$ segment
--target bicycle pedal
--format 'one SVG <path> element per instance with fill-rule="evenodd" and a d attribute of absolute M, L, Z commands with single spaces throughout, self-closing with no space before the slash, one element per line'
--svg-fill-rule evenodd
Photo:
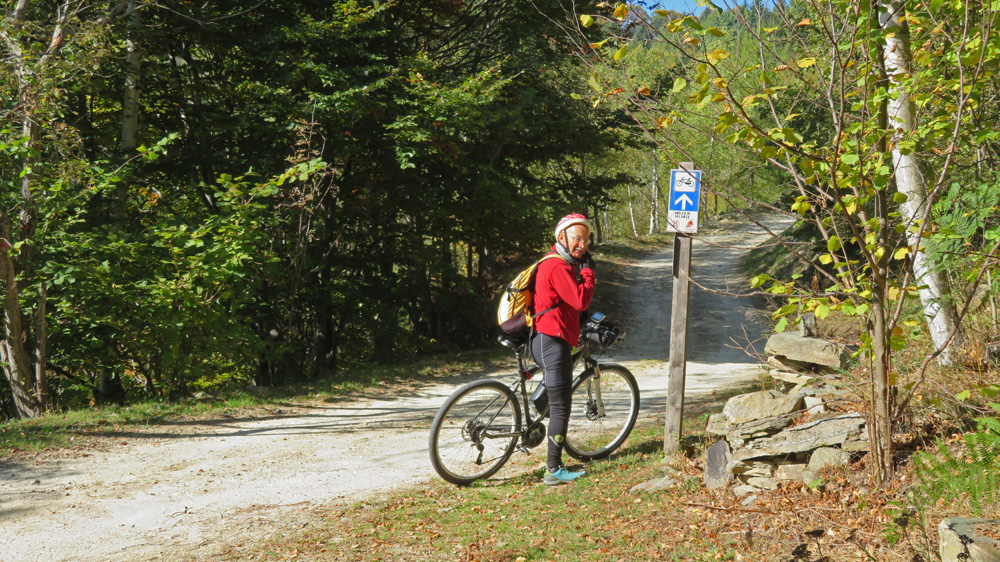
<path fill-rule="evenodd" d="M 529 455 L 530 454 L 528 449 L 523 443 L 519 443 L 516 447 L 516 451 L 517 450 L 527 455 Z"/>

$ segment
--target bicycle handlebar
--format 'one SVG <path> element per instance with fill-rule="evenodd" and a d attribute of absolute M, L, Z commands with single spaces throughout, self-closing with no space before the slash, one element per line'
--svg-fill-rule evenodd
<path fill-rule="evenodd" d="M 598 312 L 591 315 L 581 328 L 581 340 L 585 340 L 599 345 L 605 348 L 624 337 L 624 330 L 618 326 L 614 325 L 607 321 L 605 315 Z"/>

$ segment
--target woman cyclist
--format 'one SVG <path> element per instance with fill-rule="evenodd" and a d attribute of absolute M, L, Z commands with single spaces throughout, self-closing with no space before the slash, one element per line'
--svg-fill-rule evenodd
<path fill-rule="evenodd" d="M 584 475 L 585 471 L 573 472 L 562 466 L 562 453 L 566 435 L 572 395 L 572 350 L 579 342 L 581 313 L 589 307 L 596 281 L 593 261 L 588 250 L 591 224 L 584 215 L 575 213 L 562 217 L 555 229 L 556 241 L 551 251 L 564 259 L 548 259 L 541 262 L 537 268 L 534 298 L 534 310 L 544 312 L 534 319 L 534 333 L 530 345 L 533 358 L 542 368 L 549 401 L 549 411 L 547 472 L 543 480 L 547 486 L 569 483 Z"/>

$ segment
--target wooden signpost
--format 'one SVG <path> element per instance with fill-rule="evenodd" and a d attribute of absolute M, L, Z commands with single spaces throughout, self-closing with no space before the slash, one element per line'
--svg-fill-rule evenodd
<path fill-rule="evenodd" d="M 664 439 L 664 453 L 669 456 L 679 450 L 682 431 L 685 380 L 686 374 L 686 354 L 689 308 L 692 239 L 689 234 L 697 232 L 701 174 L 691 162 L 680 162 L 680 169 L 671 170 L 671 183 L 668 210 L 668 232 L 674 232 L 673 261 L 673 286 L 670 337 L 668 391 Z"/>

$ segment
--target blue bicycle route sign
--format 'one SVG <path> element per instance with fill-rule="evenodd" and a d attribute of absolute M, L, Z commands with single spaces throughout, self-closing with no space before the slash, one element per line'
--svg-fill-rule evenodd
<path fill-rule="evenodd" d="M 670 176 L 670 189 L 668 207 L 668 232 L 696 233 L 698 226 L 698 217 L 700 193 L 701 170 L 672 169 Z"/>

